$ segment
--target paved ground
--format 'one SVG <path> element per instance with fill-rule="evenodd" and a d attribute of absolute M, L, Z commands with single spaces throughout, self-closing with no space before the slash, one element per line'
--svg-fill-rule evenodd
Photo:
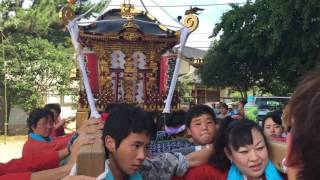
<path fill-rule="evenodd" d="M 16 158 L 20 158 L 22 153 L 22 149 L 23 145 L 27 139 L 27 135 L 13 136 L 7 136 L 6 140 L 6 144 L 4 144 L 4 136 L 2 135 L 0 135 L 0 163 L 4 163 L 9 161 L 12 159 Z M 75 129 L 75 122 L 71 122 L 67 127 L 68 129 L 64 130 L 66 131 L 66 133 L 70 132 Z"/>
<path fill-rule="evenodd" d="M 23 145 L 27 138 L 27 136 L 7 136 L 7 140 L 5 145 L 4 142 L 4 136 L 0 136 L 0 162 L 2 163 L 7 162 L 12 159 L 21 157 L 22 149 Z"/>

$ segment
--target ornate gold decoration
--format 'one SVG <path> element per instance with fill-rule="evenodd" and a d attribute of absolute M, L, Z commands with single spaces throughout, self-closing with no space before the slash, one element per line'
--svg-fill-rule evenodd
<path fill-rule="evenodd" d="M 124 80 L 125 94 L 124 99 L 126 103 L 132 103 L 134 102 L 133 91 L 133 82 L 137 80 L 137 70 L 134 65 L 132 61 L 132 58 L 128 57 L 126 60 L 124 72 Z"/>
<path fill-rule="evenodd" d="M 191 5 L 190 9 L 189 9 L 185 11 L 185 15 L 193 14 L 198 15 L 199 15 L 198 11 L 203 11 L 204 9 L 196 7 L 192 7 Z"/>
<path fill-rule="evenodd" d="M 134 65 L 132 61 L 132 57 L 131 59 L 130 57 L 126 59 L 125 67 L 124 71 L 125 75 L 125 79 L 131 81 L 137 80 L 137 70 Z"/>
<path fill-rule="evenodd" d="M 67 0 L 67 2 L 71 5 L 75 4 L 76 0 Z"/>
<path fill-rule="evenodd" d="M 76 122 L 76 127 L 77 129 L 80 128 L 84 121 L 86 121 L 89 117 L 89 113 L 88 109 L 87 111 L 79 111 L 79 109 L 76 113 L 76 117 L 75 117 L 77 121 Z"/>
<path fill-rule="evenodd" d="M 123 38 L 128 41 L 136 41 L 140 38 L 138 37 L 142 37 L 137 33 L 131 32 L 124 32 L 123 34 Z"/>
<path fill-rule="evenodd" d="M 149 83 L 150 81 L 149 86 L 150 84 L 149 88 L 151 89 L 155 89 L 156 85 L 157 76 L 158 64 L 156 62 L 156 56 L 155 51 L 151 51 L 150 54 L 150 61 L 149 66 L 151 69 L 151 77 L 149 77 Z M 158 57 L 159 59 L 161 58 L 159 57 Z"/>
<path fill-rule="evenodd" d="M 109 68 L 108 59 L 101 59 L 101 61 L 99 63 L 99 71 L 100 69 L 99 76 L 100 77 L 99 80 L 100 82 L 99 83 L 102 88 L 105 88 L 109 86 L 112 79 L 110 73 Z"/>
<path fill-rule="evenodd" d="M 123 26 L 124 29 L 129 28 L 139 29 L 139 27 L 135 22 L 134 24 L 133 20 L 130 20 L 125 24 Z"/>
<path fill-rule="evenodd" d="M 79 42 L 85 45 L 83 46 L 90 44 L 90 45 L 94 45 L 96 42 L 97 41 L 110 42 L 115 43 L 119 42 L 119 40 L 123 39 L 123 32 L 119 34 L 118 32 L 106 33 L 102 35 L 96 34 L 87 34 L 82 31 L 80 31 L 80 36 L 83 41 Z M 180 35 L 178 33 L 176 36 L 168 38 L 159 38 L 159 36 L 141 34 L 141 37 L 144 44 L 147 43 L 165 43 L 166 48 L 171 48 L 179 42 Z M 132 28 L 130 28 L 125 30 L 130 31 L 140 33 L 140 32 Z M 137 43 L 139 42 L 134 42 Z"/>
<path fill-rule="evenodd" d="M 136 30 L 138 29 L 130 28 L 126 28 L 128 29 L 124 29 L 126 30 L 120 34 L 120 38 L 121 36 L 124 40 L 131 41 L 135 41 L 142 40 L 144 39 L 142 34 L 138 31 Z"/>
<path fill-rule="evenodd" d="M 120 35 L 120 37 L 124 37 L 122 38 L 128 41 L 136 41 L 140 39 L 141 41 L 143 38 L 142 34 L 138 31 L 139 27 L 137 24 L 136 24 L 131 20 L 130 20 L 125 24 L 123 25 L 124 33 L 123 31 Z"/>
<path fill-rule="evenodd" d="M 199 68 L 202 67 L 202 66 L 204 62 L 203 58 L 199 57 L 195 58 L 194 57 L 191 61 L 191 65 L 195 67 L 195 68 Z"/>
<path fill-rule="evenodd" d="M 188 14 L 185 18 L 184 21 L 184 25 L 192 32 L 196 30 L 199 24 L 199 21 L 198 17 L 192 14 Z"/>
<path fill-rule="evenodd" d="M 79 80 L 79 69 L 77 68 L 72 68 L 70 74 L 70 76 L 69 76 L 71 80 Z"/>
<path fill-rule="evenodd" d="M 135 81 L 142 80 L 138 77 L 138 73 L 142 73 L 134 66 L 136 66 L 131 57 L 134 52 L 139 51 L 143 52 L 146 57 L 146 63 L 145 68 L 149 70 L 145 72 L 144 86 L 146 87 L 144 94 L 142 106 L 147 110 L 162 111 L 163 107 L 163 101 L 167 94 L 160 95 L 158 91 L 158 80 L 159 62 L 161 54 L 165 49 L 170 49 L 179 42 L 179 33 L 176 32 L 174 36 L 165 38 L 154 35 L 142 33 L 139 29 L 140 28 L 130 17 L 134 17 L 135 12 L 130 5 L 126 5 L 121 13 L 128 14 L 127 21 L 120 32 L 111 32 L 99 34 L 86 33 L 84 29 L 80 29 L 79 41 L 83 47 L 91 46 L 98 56 L 99 72 L 99 93 L 95 94 L 96 103 L 99 110 L 103 110 L 108 104 L 115 103 L 137 103 L 135 98 L 134 89 Z M 115 87 L 112 83 L 114 79 L 112 78 L 111 73 L 114 69 L 111 69 L 111 53 L 114 51 L 122 51 L 126 56 L 124 67 L 118 80 L 118 91 L 117 93 Z M 79 104 L 78 110 L 83 109 L 88 110 L 88 105 L 85 94 L 82 94 Z M 121 91 L 121 99 L 115 99 L 116 94 Z"/>
<path fill-rule="evenodd" d="M 121 13 L 120 11 L 122 18 L 131 19 L 133 19 L 135 15 L 139 14 L 141 12 L 137 10 L 136 10 L 133 4 L 122 4 L 120 5 Z"/>
<path fill-rule="evenodd" d="M 70 6 L 65 6 L 61 8 L 59 12 L 59 17 L 62 23 L 62 24 L 67 25 L 69 21 L 73 20 L 75 17 L 75 15 L 73 11 Z"/>

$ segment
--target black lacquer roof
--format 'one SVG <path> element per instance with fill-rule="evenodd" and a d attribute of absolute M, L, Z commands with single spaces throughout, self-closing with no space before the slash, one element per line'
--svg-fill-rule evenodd
<path fill-rule="evenodd" d="M 127 23 L 129 21 L 126 19 L 121 17 L 120 10 L 121 9 L 112 9 L 106 12 L 97 19 L 97 21 L 101 21 L 99 22 L 93 23 L 89 25 L 82 25 L 81 24 L 80 29 L 86 33 L 91 34 L 102 34 L 115 32 L 119 32 L 123 30 L 123 25 Z M 141 12 L 134 16 L 133 22 L 138 25 L 140 31 L 147 35 L 153 35 L 163 37 L 174 37 L 176 32 L 167 28 L 161 28 L 159 25 L 155 24 L 151 24 L 154 23 L 159 23 L 156 19 L 150 18 L 146 15 L 147 13 L 142 11 Z M 102 21 L 104 20 L 115 20 L 113 21 Z"/>

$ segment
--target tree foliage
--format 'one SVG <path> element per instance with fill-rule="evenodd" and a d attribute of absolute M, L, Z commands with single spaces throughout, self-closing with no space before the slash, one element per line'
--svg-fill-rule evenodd
<path fill-rule="evenodd" d="M 320 7 L 320 2 L 315 0 L 308 1 L 300 0 L 257 0 L 253 3 L 248 3 L 243 6 L 231 5 L 231 10 L 223 14 L 220 22 L 216 24 L 212 36 L 220 39 L 212 45 L 205 58 L 204 66 L 200 72 L 203 82 L 208 85 L 222 87 L 229 86 L 244 93 L 254 87 L 258 87 L 263 93 L 271 93 L 275 95 L 286 95 L 292 92 L 301 75 L 316 66 L 319 62 L 319 54 L 320 12 L 316 10 Z"/>
<path fill-rule="evenodd" d="M 4 74 L 6 74 L 8 93 L 8 99 L 10 104 L 19 104 L 27 111 L 42 104 L 42 94 L 49 91 L 59 92 L 64 91 L 70 91 L 69 85 L 70 83 L 69 73 L 74 66 L 73 54 L 73 50 L 68 33 L 63 31 L 62 27 L 59 22 L 58 15 L 59 10 L 65 2 L 64 0 L 46 1 L 35 1 L 32 8 L 28 9 L 24 9 L 20 6 L 15 4 L 10 4 L 12 1 L 5 0 L 0 2 L 2 12 L 1 31 L 3 40 L 0 47 L 1 61 L 2 67 L 0 71 L 1 77 L 0 86 L 3 86 L 4 78 Z M 6 69 L 4 69 L 4 60 L 6 63 Z M 1 96 L 4 94 L 2 90 Z"/>

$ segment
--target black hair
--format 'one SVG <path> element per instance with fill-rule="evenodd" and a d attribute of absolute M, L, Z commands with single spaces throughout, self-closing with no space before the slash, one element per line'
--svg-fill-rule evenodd
<path fill-rule="evenodd" d="M 228 110 L 229 109 L 227 104 L 225 103 L 220 103 L 220 108 L 224 108 Z"/>
<path fill-rule="evenodd" d="M 104 110 L 104 112 L 109 113 L 113 108 L 117 106 L 117 104 L 107 104 Z"/>
<path fill-rule="evenodd" d="M 213 121 L 216 123 L 216 117 L 214 112 L 213 109 L 206 105 L 196 105 L 191 108 L 190 108 L 186 114 L 185 123 L 187 127 L 190 127 L 191 122 L 193 118 L 198 117 L 204 114 L 208 114 L 212 116 Z"/>
<path fill-rule="evenodd" d="M 278 114 L 271 112 L 267 114 L 264 118 L 262 122 L 262 127 L 263 129 L 265 125 L 265 121 L 269 118 L 271 118 L 273 121 L 274 122 L 279 125 L 282 126 L 282 122 L 281 118 Z"/>
<path fill-rule="evenodd" d="M 164 127 L 166 119 L 168 119 L 168 113 L 164 113 L 153 111 L 149 113 L 151 114 L 156 125 L 156 131 L 160 131 L 164 130 Z"/>
<path fill-rule="evenodd" d="M 32 127 L 36 127 L 37 124 L 40 119 L 46 117 L 50 117 L 50 115 L 53 119 L 53 114 L 50 110 L 43 108 L 37 108 L 35 109 L 30 113 L 28 119 L 27 117 L 27 121 L 28 133 L 32 133 L 33 132 Z"/>
<path fill-rule="evenodd" d="M 50 110 L 55 110 L 59 115 L 61 112 L 61 108 L 60 104 L 56 103 L 50 103 L 48 104 L 47 104 L 43 107 L 46 109 L 52 111 Z"/>
<path fill-rule="evenodd" d="M 230 166 L 230 162 L 226 155 L 224 151 L 225 148 L 231 151 L 230 148 L 231 147 L 236 150 L 240 149 L 239 148 L 253 143 L 252 129 L 256 129 L 263 136 L 265 143 L 267 143 L 266 138 L 263 133 L 262 129 L 255 122 L 248 120 L 234 120 L 231 118 L 225 118 L 222 122 L 217 133 L 216 138 L 214 143 L 215 153 L 210 157 L 209 162 L 213 165 L 219 169 L 223 171 L 227 170 Z"/>
<path fill-rule="evenodd" d="M 293 94 L 289 102 L 287 111 L 289 116 L 288 117 L 289 122 L 291 126 L 292 146 L 291 148 L 292 152 L 290 156 L 286 160 L 289 166 L 294 165 L 303 165 L 303 168 L 299 169 L 298 171 L 297 179 L 311 180 L 315 180 L 319 179 L 320 173 L 319 169 L 320 165 L 320 115 L 320 68 L 318 68 L 313 71 L 306 74 L 303 79 L 299 84 Z"/>
<path fill-rule="evenodd" d="M 171 113 L 165 123 L 167 127 L 177 127 L 181 126 L 185 124 L 185 120 L 186 112 L 182 110 L 178 110 L 180 111 L 173 112 Z"/>
<path fill-rule="evenodd" d="M 105 121 L 103 133 L 103 140 L 108 135 L 114 139 L 116 143 L 116 149 L 120 146 L 122 140 L 126 138 L 131 133 L 146 133 L 152 137 L 156 133 L 156 129 L 155 124 L 150 113 L 145 112 L 141 108 L 126 104 L 120 104 L 115 107 L 111 109 L 109 116 L 107 121 Z"/>

